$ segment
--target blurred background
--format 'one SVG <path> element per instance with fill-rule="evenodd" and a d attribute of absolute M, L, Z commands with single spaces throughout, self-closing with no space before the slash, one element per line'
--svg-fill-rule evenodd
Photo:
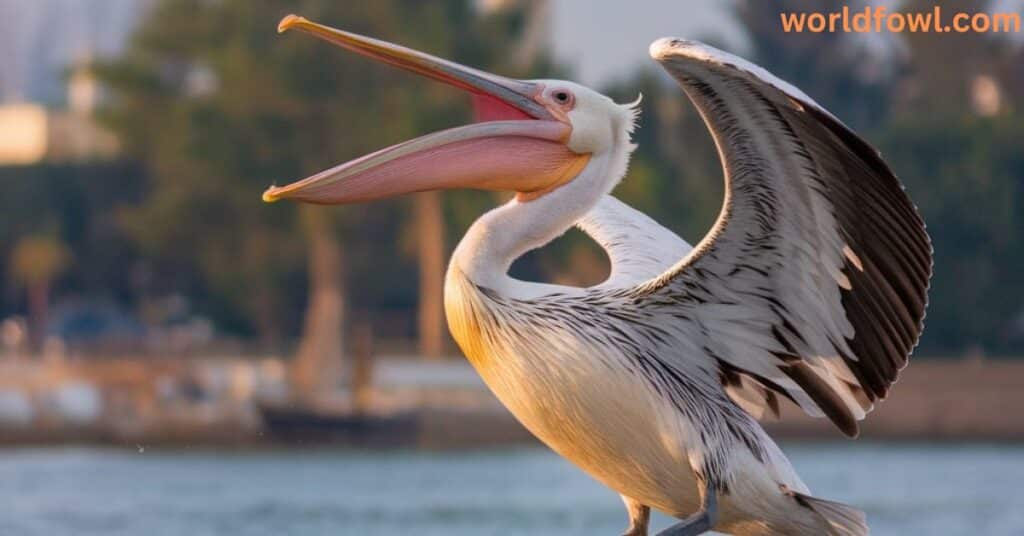
<path fill-rule="evenodd" d="M 0 534 L 617 534 L 627 524 L 617 497 L 536 444 L 486 391 L 448 337 L 441 300 L 447 257 L 471 221 L 503 198 L 482 192 L 427 193 L 372 205 L 337 208 L 261 203 L 260 192 L 395 142 L 468 121 L 470 107 L 459 91 L 375 64 L 303 35 L 276 35 L 276 21 L 290 12 L 510 76 L 573 78 L 626 102 L 644 94 L 636 154 L 617 195 L 696 244 L 722 206 L 721 170 L 707 130 L 680 90 L 647 57 L 647 43 L 666 34 L 699 39 L 746 57 L 802 89 L 879 148 L 924 214 L 935 248 L 935 272 L 923 339 L 893 395 L 868 418 L 859 442 L 842 441 L 828 426 L 787 408 L 781 421 L 767 423 L 816 494 L 864 507 L 876 534 L 1024 534 L 1024 417 L 1024 101 L 1024 33 L 911 34 L 782 33 L 779 12 L 834 10 L 833 3 L 808 1 L 415 0 L 0 0 L 0 447 Z M 607 258 L 581 234 L 573 232 L 515 264 L 517 277 L 580 285 L 596 284 L 608 274 Z M 942 2 L 946 10 L 1021 13 L 1022 1 Z M 936 2 L 909 0 L 882 4 L 899 11 L 931 11 Z"/>

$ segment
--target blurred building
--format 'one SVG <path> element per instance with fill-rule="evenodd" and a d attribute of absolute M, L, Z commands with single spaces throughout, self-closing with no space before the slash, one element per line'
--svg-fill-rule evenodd
<path fill-rule="evenodd" d="M 86 58 L 106 58 L 115 56 L 122 51 L 137 23 L 155 2 L 151 0 L 0 0 L 0 94 L 0 165 L 24 165 L 47 161 L 61 162 L 105 159 L 117 152 L 117 143 L 110 134 L 97 126 L 93 118 L 93 111 L 101 96 L 98 86 L 86 68 L 73 69 L 68 80 L 63 79 L 68 67 L 77 63 L 84 66 Z"/>
<path fill-rule="evenodd" d="M 116 155 L 119 147 L 116 137 L 95 121 L 95 111 L 100 101 L 102 91 L 98 82 L 87 66 L 83 64 L 73 70 L 67 85 L 67 109 L 58 109 L 31 102 L 18 102 L 0 105 L 0 165 L 26 165 L 44 161 L 57 162 L 75 162 L 108 159 Z"/>
<path fill-rule="evenodd" d="M 0 0 L 0 68 L 0 102 L 35 102 L 53 105 L 61 103 L 66 95 L 65 75 L 67 68 L 87 54 L 94 58 L 116 57 L 125 47 L 134 28 L 156 2 L 152 0 Z"/>

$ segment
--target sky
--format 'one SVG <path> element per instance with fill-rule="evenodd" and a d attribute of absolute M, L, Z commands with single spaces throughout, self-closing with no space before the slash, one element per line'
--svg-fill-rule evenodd
<path fill-rule="evenodd" d="M 573 66 L 576 80 L 584 84 L 599 87 L 620 78 L 625 78 L 640 68 L 654 65 L 647 52 L 650 43 L 658 38 L 668 36 L 700 40 L 711 40 L 737 47 L 742 45 L 741 29 L 730 19 L 727 9 L 732 2 L 717 0 L 551 0 L 553 10 L 552 43 L 556 57 L 565 64 Z"/>

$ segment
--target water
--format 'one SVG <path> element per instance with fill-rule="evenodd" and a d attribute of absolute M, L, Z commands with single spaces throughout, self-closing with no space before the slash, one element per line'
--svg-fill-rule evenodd
<path fill-rule="evenodd" d="M 314 450 L 287 450 L 231 453 L 220 451 L 164 451 L 134 448 L 119 450 L 69 449 L 0 450 L 0 535 L 186 535 L 392 535 L 396 536 L 527 535 L 619 535 L 626 524 L 619 498 L 556 456 L 540 448 L 479 452 L 365 452 Z M 785 449 L 810 487 L 821 496 L 854 504 L 866 509 L 875 535 L 1024 535 L 1024 446 L 871 444 L 861 443 L 787 445 Z M 671 521 L 657 516 L 653 525 L 660 529 Z"/>

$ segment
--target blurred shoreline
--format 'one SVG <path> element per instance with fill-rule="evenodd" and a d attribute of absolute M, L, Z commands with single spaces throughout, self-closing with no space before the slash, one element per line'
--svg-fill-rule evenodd
<path fill-rule="evenodd" d="M 366 405 L 355 409 L 350 391 L 344 388 L 317 396 L 315 403 L 296 408 L 286 395 L 285 362 L 275 358 L 101 359 L 63 361 L 9 360 L 0 363 L 0 446 L 69 445 L 119 445 L 144 447 L 236 447 L 337 445 L 439 449 L 532 444 L 537 442 L 499 404 L 464 360 L 426 361 L 412 357 L 395 356 L 376 360 Z M 888 399 L 880 403 L 862 424 L 862 439 L 912 441 L 1024 441 L 1024 422 L 1013 410 L 1024 406 L 1024 362 L 972 359 L 954 360 L 917 359 L 904 373 Z M 826 420 L 807 417 L 793 406 L 783 406 L 782 419 L 765 421 L 765 427 L 777 439 L 843 440 Z M 287 423 L 268 423 L 267 408 L 288 408 Z"/>

